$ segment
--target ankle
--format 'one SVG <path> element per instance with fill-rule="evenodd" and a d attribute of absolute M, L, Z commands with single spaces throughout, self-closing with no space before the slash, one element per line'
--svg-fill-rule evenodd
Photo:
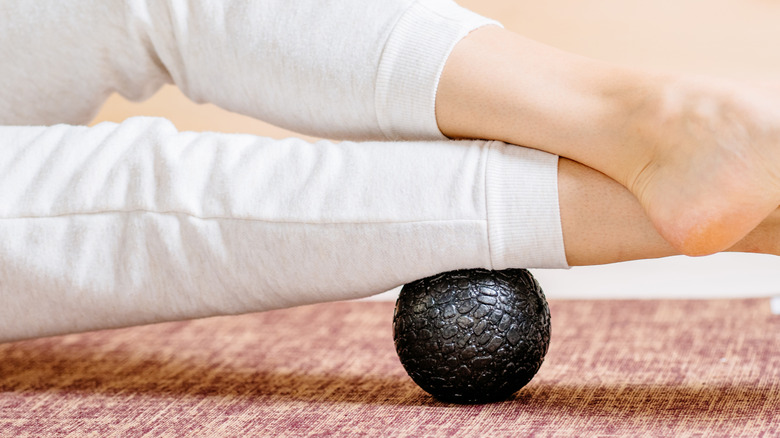
<path fill-rule="evenodd" d="M 623 72 L 613 84 L 609 94 L 611 113 L 605 116 L 614 120 L 611 137 L 602 139 L 612 152 L 613 160 L 607 163 L 611 168 L 598 169 L 623 185 L 636 195 L 641 192 L 640 184 L 642 174 L 653 167 L 661 154 L 660 147 L 667 142 L 663 138 L 665 131 L 664 127 L 677 117 L 680 109 L 676 101 L 669 98 L 669 90 L 675 79 L 667 75 L 655 74 L 639 71 L 628 70 Z"/>

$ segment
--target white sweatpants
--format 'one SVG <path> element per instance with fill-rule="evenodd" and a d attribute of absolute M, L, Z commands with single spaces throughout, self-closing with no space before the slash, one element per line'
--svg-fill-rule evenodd
<path fill-rule="evenodd" d="M 146 1 L 64 0 L 0 2 L 0 145 L 0 341 L 160 321 L 249 312 L 370 295 L 437 272 L 460 268 L 566 267 L 557 201 L 557 157 L 497 142 L 444 140 L 436 125 L 434 107 L 437 79 L 452 48 L 469 30 L 492 23 L 445 0 L 258 0 Z M 195 101 L 207 101 L 296 130 L 326 137 L 407 141 L 321 142 L 311 144 L 297 139 L 273 140 L 248 135 L 180 132 L 164 119 L 132 118 L 120 124 L 105 123 L 90 128 L 83 126 L 112 91 L 134 99 L 146 98 L 165 82 L 173 82 Z"/>

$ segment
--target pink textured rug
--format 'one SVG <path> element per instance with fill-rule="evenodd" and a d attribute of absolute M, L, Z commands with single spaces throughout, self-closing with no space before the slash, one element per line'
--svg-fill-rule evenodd
<path fill-rule="evenodd" d="M 407 376 L 396 356 L 391 335 L 392 303 L 356 302 L 327 304 L 235 317 L 226 317 L 65 336 L 0 345 L 0 436 L 98 436 L 444 436 L 778 436 L 780 427 L 780 317 L 771 315 L 767 299 L 702 301 L 551 301 L 553 327 L 551 349 L 537 377 L 511 400 L 498 404 L 463 406 L 440 403 L 419 389 Z"/>

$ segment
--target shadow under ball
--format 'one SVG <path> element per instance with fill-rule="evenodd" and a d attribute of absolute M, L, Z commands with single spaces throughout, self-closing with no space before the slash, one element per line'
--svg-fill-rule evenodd
<path fill-rule="evenodd" d="M 396 303 L 393 321 L 393 333 L 396 349 L 400 360 L 409 375 L 420 387 L 441 401 L 459 403 L 488 403 L 506 399 L 528 383 L 540 368 L 550 343 L 550 314 L 546 299 L 538 283 L 526 269 L 513 269 L 498 271 L 473 269 L 448 272 L 409 283 L 403 287 Z"/>

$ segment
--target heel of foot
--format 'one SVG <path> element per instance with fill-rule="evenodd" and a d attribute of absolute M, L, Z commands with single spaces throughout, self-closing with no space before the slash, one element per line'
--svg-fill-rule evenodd
<path fill-rule="evenodd" d="M 694 257 L 709 255 L 729 249 L 747 234 L 755 225 L 748 225 L 744 223 L 736 223 L 728 220 L 716 221 L 702 221 L 686 228 L 680 229 L 667 239 L 681 254 Z"/>

